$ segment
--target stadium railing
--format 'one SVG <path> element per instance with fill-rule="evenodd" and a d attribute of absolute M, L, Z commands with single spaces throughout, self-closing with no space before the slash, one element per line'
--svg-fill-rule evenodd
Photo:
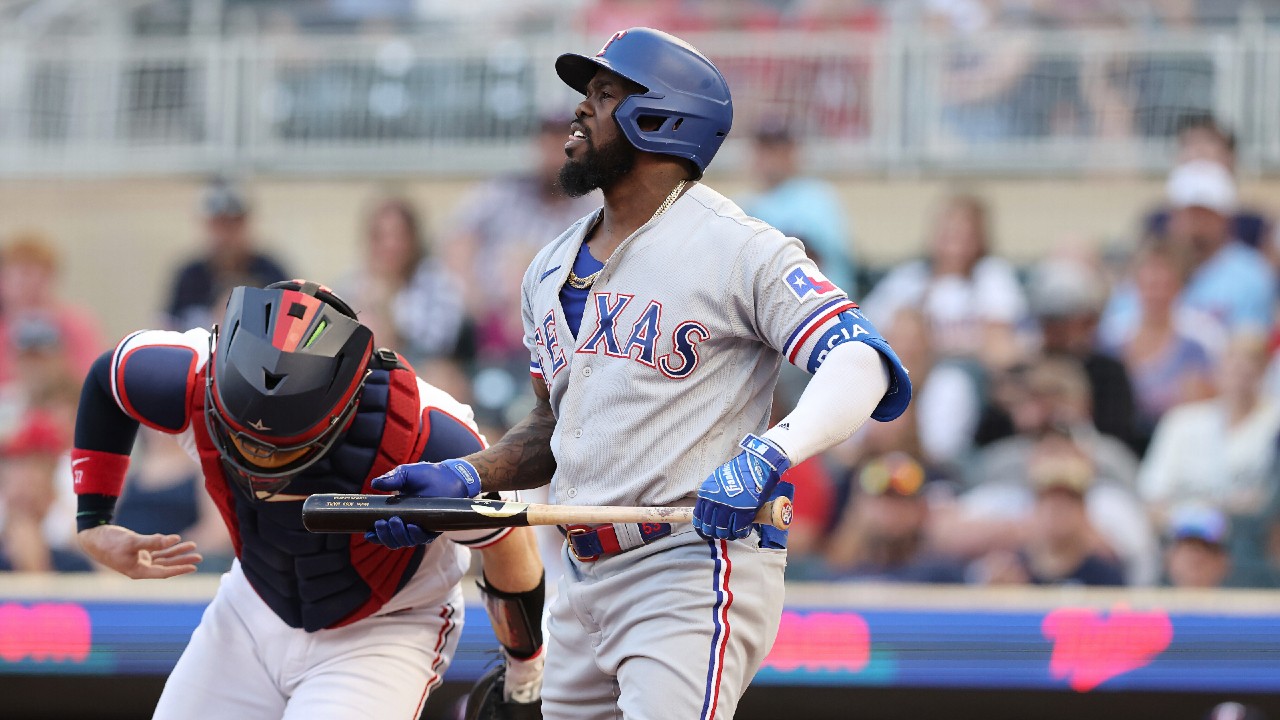
<path fill-rule="evenodd" d="M 245 171 L 281 174 L 488 174 L 516 168 L 540 117 L 549 113 L 568 114 L 575 98 L 551 72 L 551 61 L 560 50 L 592 47 L 593 39 L 570 35 L 498 38 L 460 34 L 444 38 L 423 35 L 385 36 L 270 35 L 209 38 L 0 38 L 0 176 L 76 176 Z M 942 37 L 893 28 L 873 35 L 848 32 L 723 32 L 689 37 L 721 66 L 735 92 L 736 127 L 719 168 L 742 167 L 746 142 L 757 121 L 781 117 L 805 140 L 816 172 L 1062 173 L 1116 170 L 1159 170 L 1168 164 L 1173 133 L 1184 115 L 1209 112 L 1238 129 L 1245 172 L 1280 170 L 1280 34 L 1241 25 L 1233 30 L 1038 32 Z"/>

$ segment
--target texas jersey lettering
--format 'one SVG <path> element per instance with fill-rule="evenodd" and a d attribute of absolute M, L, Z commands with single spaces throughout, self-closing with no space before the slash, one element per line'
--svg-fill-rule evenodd
<path fill-rule="evenodd" d="M 699 482 L 736 449 L 744 434 L 763 432 L 768 419 L 774 380 L 782 358 L 813 373 L 837 344 L 859 340 L 891 353 L 879 334 L 838 287 L 828 281 L 807 257 L 800 242 L 745 214 L 732 202 L 701 183 L 684 194 L 656 223 L 643 227 L 616 249 L 592 287 L 576 338 L 561 308 L 559 294 L 587 230 L 598 220 L 594 214 L 576 223 L 538 255 L 526 273 L 522 290 L 526 343 L 531 355 L 530 372 L 547 384 L 557 421 L 552 443 L 558 467 L 552 483 L 553 501 L 568 504 L 671 505 L 693 496 Z M 888 416 L 906 395 L 891 387 L 878 414 Z"/>

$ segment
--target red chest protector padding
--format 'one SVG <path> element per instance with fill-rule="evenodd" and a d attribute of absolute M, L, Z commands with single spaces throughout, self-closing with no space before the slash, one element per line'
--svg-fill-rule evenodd
<path fill-rule="evenodd" d="M 203 421 L 204 393 L 194 393 L 190 401 L 195 437 L 207 488 L 226 523 L 243 570 L 258 594 L 287 624 L 310 631 L 345 625 L 377 612 L 417 570 L 426 549 L 393 550 L 365 541 L 362 535 L 312 534 L 302 526 L 299 501 L 268 502 L 251 498 L 242 484 L 232 482 Z M 351 426 L 325 457 L 293 479 L 282 493 L 301 495 L 320 493 L 370 493 L 369 481 L 399 465 L 419 460 L 425 443 L 416 374 L 401 360 L 392 364 L 395 357 L 381 350 L 366 384 Z M 203 372 L 195 385 L 203 387 Z"/>

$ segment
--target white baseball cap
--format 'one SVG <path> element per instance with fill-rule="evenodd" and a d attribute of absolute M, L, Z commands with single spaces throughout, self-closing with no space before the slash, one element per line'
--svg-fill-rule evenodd
<path fill-rule="evenodd" d="M 1196 207 L 1203 207 L 1224 215 L 1230 215 L 1235 211 L 1237 199 L 1235 183 L 1229 171 L 1219 163 L 1209 160 L 1191 160 L 1174 168 L 1169 177 L 1166 187 L 1167 198 L 1175 208 Z"/>
<path fill-rule="evenodd" d="M 1069 317 L 1100 311 L 1106 301 L 1106 290 L 1097 274 L 1081 262 L 1060 258 L 1050 258 L 1037 263 L 1031 270 L 1027 291 L 1029 303 L 1033 313 L 1042 317 Z"/>

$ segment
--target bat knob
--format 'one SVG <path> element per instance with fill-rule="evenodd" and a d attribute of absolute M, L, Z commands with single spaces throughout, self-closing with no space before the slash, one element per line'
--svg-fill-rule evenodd
<path fill-rule="evenodd" d="M 773 526 L 779 529 L 784 530 L 788 529 L 793 519 L 793 504 L 791 500 L 783 495 L 771 501 L 770 519 Z"/>

